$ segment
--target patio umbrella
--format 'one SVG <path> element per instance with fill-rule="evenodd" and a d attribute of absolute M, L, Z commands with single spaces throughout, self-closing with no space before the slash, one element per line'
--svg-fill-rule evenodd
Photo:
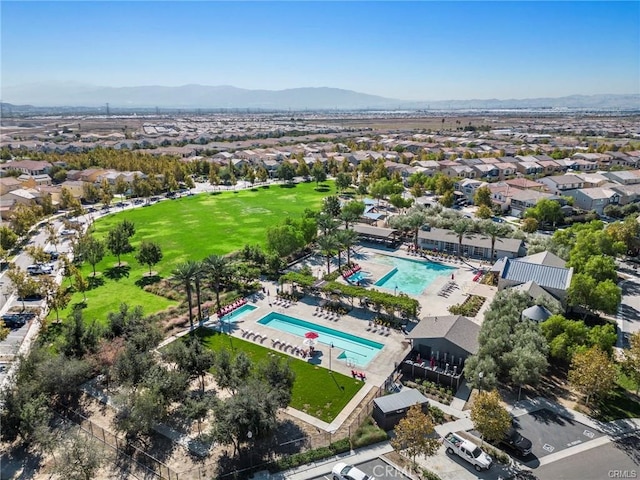
<path fill-rule="evenodd" d="M 309 338 L 305 338 L 303 341 L 304 346 L 315 347 L 316 343 L 317 343 L 316 339 Z"/>
<path fill-rule="evenodd" d="M 306 333 L 305 334 L 305 338 L 308 339 L 317 339 L 319 336 L 316 332 L 310 331 Z"/>

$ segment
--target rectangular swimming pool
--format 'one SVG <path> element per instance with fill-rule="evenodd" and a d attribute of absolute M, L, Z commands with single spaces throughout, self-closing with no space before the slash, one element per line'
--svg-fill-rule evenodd
<path fill-rule="evenodd" d="M 220 320 L 228 323 L 235 322 L 241 317 L 254 310 L 258 307 L 252 305 L 246 304 L 228 314 L 223 316 Z"/>
<path fill-rule="evenodd" d="M 402 292 L 413 295 L 420 295 L 433 281 L 442 276 L 447 276 L 456 270 L 456 268 L 432 262 L 427 262 L 404 259 L 387 255 L 376 255 L 372 261 L 380 264 L 394 267 L 391 271 L 375 282 L 375 285 L 392 290 L 396 289 Z"/>
<path fill-rule="evenodd" d="M 302 342 L 306 333 L 310 331 L 316 332 L 319 336 L 317 342 L 329 346 L 332 344 L 335 349 L 342 350 L 338 357 L 342 359 L 348 360 L 355 365 L 362 367 L 366 366 L 384 346 L 383 344 L 306 321 L 276 312 L 270 312 L 269 314 L 261 318 L 258 323 L 284 332 L 300 336 L 300 344 L 302 347 Z"/>

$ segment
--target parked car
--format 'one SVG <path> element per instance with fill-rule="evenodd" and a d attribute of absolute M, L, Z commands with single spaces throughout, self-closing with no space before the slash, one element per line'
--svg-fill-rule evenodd
<path fill-rule="evenodd" d="M 34 265 L 29 265 L 26 269 L 29 274 L 32 275 L 50 274 L 53 272 L 53 268 L 51 265 L 47 264 L 32 264 Z"/>
<path fill-rule="evenodd" d="M 375 478 L 366 474 L 355 466 L 341 462 L 335 465 L 332 470 L 332 476 L 333 480 L 375 480 Z"/>
<path fill-rule="evenodd" d="M 75 235 L 76 231 L 71 229 L 64 229 L 59 233 L 63 236 L 70 236 Z"/>
<path fill-rule="evenodd" d="M 145 202 L 143 201 L 145 200 L 138 198 L 133 201 L 134 206 L 135 205 L 139 205 Z"/>
<path fill-rule="evenodd" d="M 50 257 L 50 259 L 54 261 L 58 259 L 59 257 L 59 252 L 55 251 L 45 251 Z"/>
<path fill-rule="evenodd" d="M 491 466 L 493 462 L 492 458 L 472 442 L 461 437 L 450 431 L 443 439 L 443 442 L 446 448 L 447 453 L 452 454 L 456 454 L 468 462 L 472 464 L 477 471 L 488 470 Z"/>
<path fill-rule="evenodd" d="M 532 443 L 529 439 L 521 435 L 515 428 L 511 427 L 507 432 L 504 438 L 498 443 L 513 450 L 523 457 L 527 456 L 531 453 Z"/>

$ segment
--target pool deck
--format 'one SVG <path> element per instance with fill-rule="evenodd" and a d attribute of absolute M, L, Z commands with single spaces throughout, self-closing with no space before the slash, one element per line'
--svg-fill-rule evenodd
<path fill-rule="evenodd" d="M 266 282 L 262 283 L 268 295 L 260 292 L 249 298 L 249 304 L 259 307 L 232 323 L 232 335 L 248 340 L 301 359 L 300 355 L 293 355 L 290 348 L 283 350 L 273 345 L 275 339 L 303 348 L 301 337 L 259 324 L 258 320 L 273 311 L 292 316 L 315 324 L 342 331 L 384 344 L 384 348 L 365 367 L 352 367 L 338 357 L 343 350 L 336 348 L 331 349 L 320 343 L 315 349 L 321 353 L 308 361 L 328 369 L 331 362 L 331 370 L 350 376 L 352 369 L 366 373 L 365 385 L 355 396 L 330 425 L 298 410 L 287 408 L 288 413 L 323 430 L 332 432 L 338 429 L 360 402 L 374 386 L 380 387 L 393 372 L 398 363 L 402 361 L 411 348 L 403 333 L 393 330 L 387 335 L 366 330 L 370 321 L 376 315 L 373 311 L 357 308 L 337 319 L 316 315 L 319 298 L 306 296 L 298 302 L 285 306 L 274 303 L 276 291 L 279 286 L 276 282 Z M 449 275 L 438 278 L 420 295 L 411 297 L 418 299 L 421 306 L 420 318 L 438 315 L 449 315 L 448 306 L 460 303 L 470 294 L 478 294 L 488 298 L 477 317 L 470 319 L 480 324 L 483 313 L 495 295 L 496 288 L 473 282 L 474 270 L 480 266 L 479 262 L 473 261 L 468 263 L 443 262 L 443 264 L 456 268 L 453 272 L 457 287 L 446 297 L 437 295 L 441 288 L 452 279 Z M 373 259 L 377 253 L 412 260 L 426 261 L 430 260 L 408 254 L 405 247 L 395 250 L 361 247 L 352 258 L 370 277 L 370 286 L 395 267 L 377 264 Z M 320 278 L 326 271 L 326 261 L 312 258 L 304 262 L 311 267 L 316 277 Z M 255 333 L 251 336 L 242 333 L 250 330 Z M 416 324 L 409 323 L 408 330 Z M 382 291 L 390 290 L 373 286 Z M 257 340 L 255 334 L 262 337 Z"/>

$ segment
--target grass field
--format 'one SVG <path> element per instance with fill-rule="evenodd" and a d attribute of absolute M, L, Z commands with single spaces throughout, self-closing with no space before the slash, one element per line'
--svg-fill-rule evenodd
<path fill-rule="evenodd" d="M 207 347 L 214 351 L 226 349 L 242 350 L 256 363 L 266 360 L 271 355 L 275 355 L 285 360 L 296 374 L 296 378 L 292 393 L 291 407 L 304 412 L 326 422 L 332 422 L 347 404 L 364 385 L 362 381 L 334 372 L 330 373 L 327 369 L 313 365 L 307 362 L 250 342 L 238 338 L 204 329 L 198 329 L 197 333 Z"/>
<path fill-rule="evenodd" d="M 299 217 L 307 208 L 319 209 L 324 197 L 335 192 L 333 185 L 329 191 L 318 192 L 314 182 L 287 187 L 273 185 L 268 188 L 211 194 L 204 194 L 163 201 L 148 207 L 143 207 L 112 214 L 96 221 L 93 227 L 94 235 L 98 238 L 105 237 L 109 229 L 126 218 L 134 223 L 137 232 L 130 241 L 135 248 L 142 240 L 155 241 L 162 247 L 163 260 L 153 268 L 162 277 L 167 278 L 178 263 L 188 260 L 200 260 L 211 254 L 225 254 L 240 249 L 246 244 L 265 246 L 265 229 L 281 222 L 286 216 Z M 101 276 L 101 285 L 86 292 L 85 318 L 104 322 L 107 312 L 116 311 L 121 302 L 143 306 L 145 314 L 158 312 L 176 304 L 168 299 L 146 292 L 136 284 L 148 270 L 147 266 L 138 265 L 134 252 L 121 257 L 123 262 L 127 262 L 127 267 L 115 275 L 112 268 L 117 261 L 116 257 L 108 255 L 96 266 L 96 270 L 105 274 Z M 81 293 L 75 293 L 68 308 L 60 313 L 61 318 L 68 316 L 74 304 L 82 303 L 83 297 Z M 86 277 L 92 272 L 92 266 L 85 264 L 81 270 Z M 55 318 L 55 313 L 51 313 L 50 318 Z"/>

